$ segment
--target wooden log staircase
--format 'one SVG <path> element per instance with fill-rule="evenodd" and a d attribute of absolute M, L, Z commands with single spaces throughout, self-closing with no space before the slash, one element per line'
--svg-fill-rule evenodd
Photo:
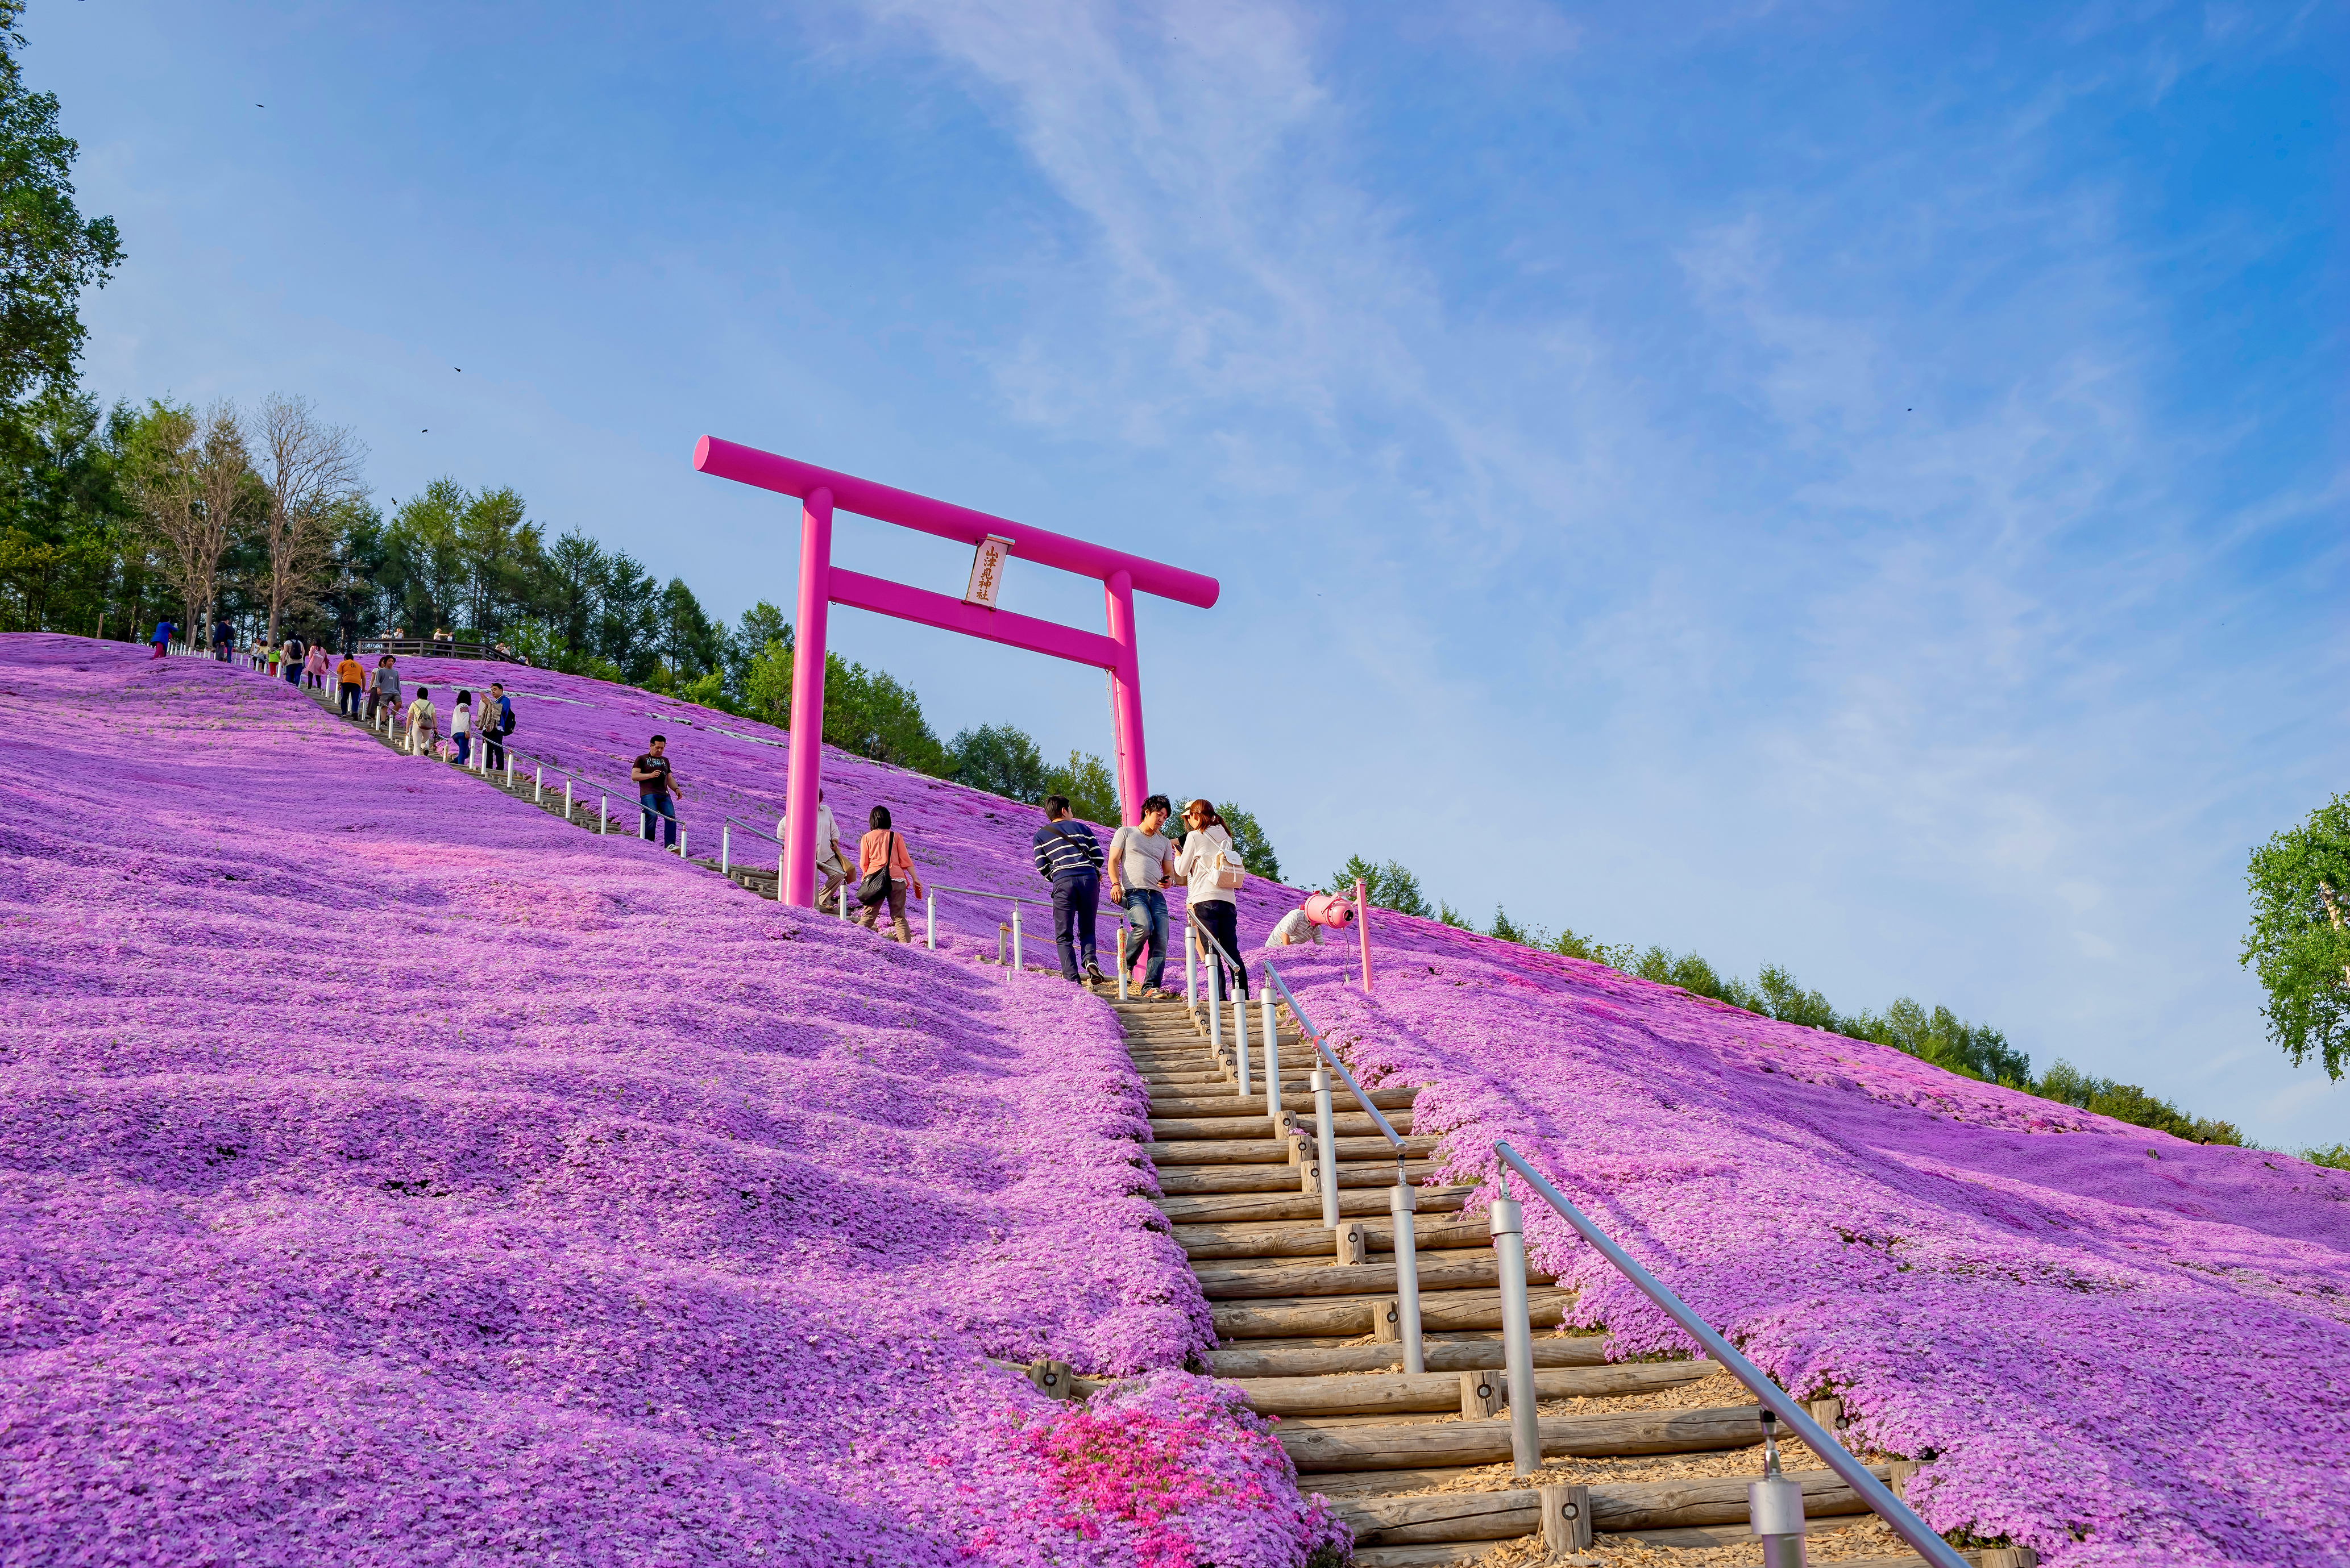
<path fill-rule="evenodd" d="M 1306 1490 L 1325 1495 L 1355 1529 L 1358 1568 L 1467 1563 L 1515 1542 L 1509 1562 L 1544 1560 L 1543 1486 L 1585 1489 L 1591 1548 L 1554 1522 L 1549 1550 L 1562 1562 L 1623 1542 L 1658 1548 L 1759 1548 L 1747 1530 L 1747 1483 L 1761 1475 L 1762 1425 L 1754 1398 L 1711 1362 L 1610 1362 L 1606 1334 L 1559 1331 L 1570 1297 L 1542 1275 L 1528 1282 L 1544 1468 L 1533 1476 L 1515 1477 L 1503 1399 L 1499 1264 L 1482 1220 L 1462 1216 L 1468 1188 L 1419 1186 L 1415 1217 L 1426 1372 L 1402 1371 L 1389 1196 L 1398 1168 L 1391 1147 L 1359 1108 L 1335 1116 L 1341 1226 L 1326 1230 L 1319 1194 L 1305 1189 L 1295 1138 L 1269 1119 L 1264 1095 L 1239 1096 L 1232 1065 L 1212 1052 L 1201 1014 L 1179 1002 L 1115 1002 L 1134 1064 L 1150 1091 L 1151 1159 L 1163 1194 L 1158 1200 L 1211 1305 L 1218 1338 L 1210 1370 L 1271 1417 Z M 1804 1484 L 1817 1559 L 1831 1550 L 1826 1532 L 1855 1526 L 1854 1548 L 1882 1541 L 1879 1552 L 1843 1558 L 1848 1568 L 1922 1567 L 1839 1480 L 1794 1443 L 1781 1445 L 1791 1473 Z M 1312 1132 L 1312 1048 L 1285 1019 L 1278 1038 L 1285 1119 Z M 1373 1101 L 1406 1138 L 1406 1174 L 1425 1184 L 1436 1140 L 1411 1131 L 1412 1088 L 1372 1090 Z M 1992 1552 L 1988 1568 L 2021 1560 Z"/>

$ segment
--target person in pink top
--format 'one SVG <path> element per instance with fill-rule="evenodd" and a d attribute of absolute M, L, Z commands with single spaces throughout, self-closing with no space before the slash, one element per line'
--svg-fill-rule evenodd
<path fill-rule="evenodd" d="M 855 920 L 868 929 L 876 929 L 881 907 L 886 903 L 892 916 L 894 939 L 903 943 L 912 940 L 905 911 L 909 887 L 917 898 L 925 897 L 921 882 L 913 868 L 903 837 L 893 830 L 891 815 L 887 807 L 877 805 L 869 813 L 870 830 L 862 836 L 859 848 L 860 910 Z M 887 872 L 881 894 L 867 902 L 861 882 L 881 872 Z"/>
<path fill-rule="evenodd" d="M 305 685 L 311 689 L 323 690 L 326 683 L 326 677 L 330 668 L 326 651 L 322 645 L 312 644 L 304 659 Z"/>

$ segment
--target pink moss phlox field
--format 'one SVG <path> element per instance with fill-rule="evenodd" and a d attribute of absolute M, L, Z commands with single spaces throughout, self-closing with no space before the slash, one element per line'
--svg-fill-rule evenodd
<path fill-rule="evenodd" d="M 1127 1564 L 1139 1549 L 1057 1524 L 1066 1480 L 1018 1434 L 1065 1411 L 984 1357 L 1057 1356 L 1100 1374 L 1157 1373 L 1134 1399 L 1181 1403 L 1184 1359 L 1210 1342 L 1206 1308 L 1133 1163 L 1146 1099 L 1105 1007 L 1063 984 L 900 947 L 806 911 L 780 909 L 636 840 L 588 835 L 445 765 L 398 757 L 287 686 L 227 667 L 52 636 L 0 638 L 0 699 L 32 799 L 0 829 L 0 1562 L 161 1563 L 462 1562 Z M 1205 1473 L 1260 1480 L 1270 1504 L 1209 1502 L 1181 1527 L 1250 1545 L 1230 1563 L 1299 1563 L 1321 1530 L 1247 1422 L 1223 1417 L 1203 1435 Z M 641 694 L 524 670 L 525 739 L 580 753 L 526 682 L 660 708 L 688 784 L 782 795 L 781 751 L 744 741 L 722 771 L 700 732 Z M 641 716 L 582 711 L 638 748 Z M 1024 861 L 1026 828 L 1007 824 L 1003 870 Z"/>
<path fill-rule="evenodd" d="M 1804 1397 L 1842 1396 L 1860 1444 L 1929 1460 L 1909 1498 L 1937 1529 L 2033 1545 L 2049 1563 L 2342 1563 L 2350 1550 L 2350 1177 L 2258 1150 L 2199 1146 L 1941 1071 L 1896 1051 L 1769 1020 L 1600 967 L 1397 916 L 1374 921 L 1375 996 L 1364 997 L 1351 952 L 1295 949 L 1274 959 L 1314 1017 L 1370 1080 L 1423 1084 L 1414 1130 L 1443 1134 L 1447 1177 L 1491 1182 L 1493 1141 L 1506 1138 L 1572 1200 L 1786 1387 Z M 1578 1291 L 1578 1321 L 1610 1327 L 1623 1354 L 1691 1348 L 1679 1328 L 1514 1179 L 1536 1260 Z"/>

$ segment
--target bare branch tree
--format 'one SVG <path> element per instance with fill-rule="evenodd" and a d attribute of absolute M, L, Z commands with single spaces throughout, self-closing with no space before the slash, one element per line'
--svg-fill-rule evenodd
<path fill-rule="evenodd" d="M 262 475 L 269 496 L 265 530 L 269 566 L 268 640 L 277 642 L 281 614 L 308 607 L 328 566 L 334 508 L 359 493 L 366 449 L 348 428 L 322 424 L 307 398 L 273 395 L 261 409 Z"/>

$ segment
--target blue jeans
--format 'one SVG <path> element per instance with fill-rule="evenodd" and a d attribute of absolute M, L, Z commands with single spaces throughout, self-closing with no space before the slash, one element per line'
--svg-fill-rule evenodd
<path fill-rule="evenodd" d="M 657 813 L 663 820 L 663 847 L 675 847 L 677 833 L 677 823 L 671 797 L 664 793 L 646 793 L 639 795 L 642 817 L 641 836 L 650 842 L 655 836 L 655 816 Z"/>
<path fill-rule="evenodd" d="M 1144 984 L 1146 989 L 1161 989 L 1168 951 L 1170 934 L 1168 906 L 1163 893 L 1155 890 L 1129 888 L 1125 893 L 1124 905 L 1128 928 L 1137 933 L 1137 939 L 1149 957 Z M 1128 952 L 1129 962 L 1136 953 L 1132 950 Z"/>
<path fill-rule="evenodd" d="M 463 732 L 458 732 L 452 737 L 455 748 L 457 763 L 462 766 L 468 764 L 470 751 L 470 733 Z"/>
<path fill-rule="evenodd" d="M 1055 940 L 1063 976 L 1073 982 L 1080 978 L 1076 952 L 1081 948 L 1085 964 L 1097 968 L 1096 911 L 1099 898 L 1099 874 L 1085 872 L 1060 877 L 1053 882 L 1053 905 Z"/>

